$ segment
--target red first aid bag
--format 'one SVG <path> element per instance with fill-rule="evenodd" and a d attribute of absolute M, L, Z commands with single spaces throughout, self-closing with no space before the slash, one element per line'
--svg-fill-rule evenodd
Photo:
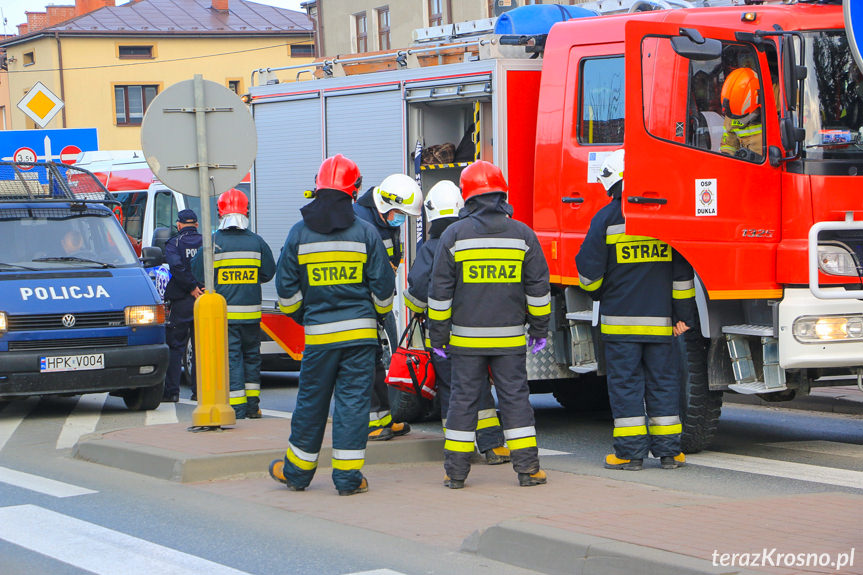
<path fill-rule="evenodd" d="M 420 396 L 431 401 L 436 395 L 436 387 L 435 372 L 430 360 L 430 353 L 424 349 L 411 349 L 411 336 L 416 329 L 420 331 L 421 341 L 425 341 L 424 330 L 416 315 L 410 322 L 400 339 L 398 348 L 392 354 L 386 380 L 387 384 L 402 391 Z"/>

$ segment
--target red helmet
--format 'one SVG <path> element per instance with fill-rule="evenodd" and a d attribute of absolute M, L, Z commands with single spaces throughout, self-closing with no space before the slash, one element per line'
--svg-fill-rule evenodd
<path fill-rule="evenodd" d="M 759 106 L 759 97 L 760 85 L 758 77 L 753 69 L 746 67 L 734 69 L 725 79 L 721 92 L 721 101 L 724 114 L 736 119 L 740 119 L 757 110 Z"/>
<path fill-rule="evenodd" d="M 482 194 L 496 192 L 508 193 L 508 187 L 505 179 L 500 169 L 490 162 L 480 160 L 471 164 L 461 172 L 460 181 L 460 185 L 465 202 L 471 198 Z"/>
<path fill-rule="evenodd" d="M 325 159 L 321 165 L 315 181 L 315 190 L 330 189 L 342 191 L 355 198 L 362 184 L 362 177 L 359 169 L 355 163 L 341 154 L 336 155 Z"/>
<path fill-rule="evenodd" d="M 247 196 L 241 191 L 234 188 L 223 193 L 219 196 L 217 205 L 218 209 L 219 217 L 223 217 L 228 214 L 233 214 L 248 215 L 248 207 L 249 201 Z"/>

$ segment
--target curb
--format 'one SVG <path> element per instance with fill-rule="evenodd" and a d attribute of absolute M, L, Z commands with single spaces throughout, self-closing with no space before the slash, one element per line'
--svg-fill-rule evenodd
<path fill-rule="evenodd" d="M 491 527 L 480 533 L 475 533 L 466 539 L 461 550 L 475 553 L 486 558 L 525 568 L 549 575 L 630 575 L 634 573 L 641 575 L 757 575 L 755 571 L 715 566 L 709 561 L 654 548 L 578 533 L 540 524 L 514 520 L 510 520 Z"/>
<path fill-rule="evenodd" d="M 73 448 L 73 457 L 79 459 L 166 480 L 186 483 L 257 476 L 266 476 L 269 464 L 272 460 L 284 457 L 284 448 L 216 454 L 193 455 L 163 448 L 110 439 L 96 433 L 82 438 Z M 365 465 L 380 464 L 437 462 L 443 460 L 443 438 L 401 438 L 397 441 L 368 442 Z M 322 447 L 319 458 L 319 467 L 324 468 L 331 466 L 331 447 Z"/>

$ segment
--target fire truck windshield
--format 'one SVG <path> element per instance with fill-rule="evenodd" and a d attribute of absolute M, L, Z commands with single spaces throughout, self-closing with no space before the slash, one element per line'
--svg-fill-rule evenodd
<path fill-rule="evenodd" d="M 860 160 L 863 156 L 863 75 L 852 57 L 844 31 L 806 32 L 806 64 L 809 70 L 804 89 L 804 113 L 805 137 L 803 157 L 807 159 L 823 159 L 836 160 L 847 159 Z"/>

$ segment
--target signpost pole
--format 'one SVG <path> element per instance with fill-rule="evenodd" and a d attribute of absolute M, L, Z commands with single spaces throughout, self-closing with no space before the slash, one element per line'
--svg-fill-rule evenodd
<path fill-rule="evenodd" d="M 206 134 L 206 118 L 203 82 L 202 74 L 195 74 L 194 79 L 194 99 L 197 146 L 198 182 L 199 196 L 201 200 L 201 219 L 203 232 L 202 236 L 203 240 L 205 280 L 205 287 L 208 293 L 214 293 L 214 280 L 212 271 L 214 267 L 213 254 L 213 245 L 211 231 L 210 194 L 208 172 L 208 154 Z"/>

